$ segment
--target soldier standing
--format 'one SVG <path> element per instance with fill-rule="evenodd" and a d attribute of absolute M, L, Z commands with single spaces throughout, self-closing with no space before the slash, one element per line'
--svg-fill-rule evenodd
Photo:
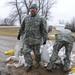
<path fill-rule="evenodd" d="M 23 50 L 24 52 L 24 56 L 25 60 L 28 65 L 25 69 L 26 72 L 29 72 L 32 68 L 33 63 L 32 58 L 30 52 L 33 50 L 35 57 L 35 59 L 38 65 L 39 65 L 40 61 L 41 61 L 40 52 L 40 46 L 42 42 L 42 38 L 43 40 L 43 45 L 46 44 L 47 36 L 47 24 L 45 19 L 41 16 L 37 14 L 37 6 L 38 5 L 34 4 L 30 7 L 30 14 L 26 16 L 21 25 L 21 27 L 19 31 L 17 39 L 20 40 L 20 37 L 23 32 L 25 32 L 24 36 L 25 34 L 24 39 L 24 46 Z"/>
<path fill-rule="evenodd" d="M 48 71 L 52 71 L 53 67 L 53 65 L 54 65 L 56 60 L 57 60 L 59 50 L 64 46 L 65 48 L 65 54 L 66 56 L 63 61 L 64 61 L 64 64 L 62 64 L 63 66 L 62 70 L 65 72 L 68 72 L 69 71 L 70 63 L 70 55 L 72 50 L 74 39 L 74 38 L 71 34 L 66 31 L 63 32 L 63 31 L 55 35 L 55 42 L 53 47 L 53 51 L 52 55 L 50 59 L 50 63 L 48 63 L 47 68 Z M 64 30 L 66 30 L 65 28 Z"/>

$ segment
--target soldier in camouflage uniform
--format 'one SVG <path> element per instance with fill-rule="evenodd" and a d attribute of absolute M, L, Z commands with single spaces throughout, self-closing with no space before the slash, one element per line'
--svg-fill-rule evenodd
<path fill-rule="evenodd" d="M 58 53 L 60 49 L 64 46 L 65 48 L 65 54 L 66 56 L 63 61 L 64 61 L 63 68 L 61 69 L 65 72 L 68 72 L 69 71 L 70 63 L 70 57 L 71 51 L 73 46 L 74 38 L 72 35 L 65 32 L 65 33 L 60 32 L 60 33 L 55 35 L 55 42 L 53 47 L 53 51 L 52 55 L 50 59 L 50 63 L 48 63 L 47 68 L 48 71 L 52 71 L 53 67 L 53 64 L 54 66 L 56 59 L 57 61 L 58 55 Z"/>
<path fill-rule="evenodd" d="M 28 72 L 32 69 L 32 65 L 33 63 L 32 58 L 30 52 L 33 50 L 35 57 L 36 63 L 37 61 L 38 65 L 41 59 L 40 54 L 40 47 L 41 43 L 44 44 L 46 44 L 47 36 L 47 28 L 46 30 L 47 25 L 46 20 L 44 18 L 37 14 L 37 6 L 38 5 L 34 4 L 30 7 L 30 14 L 26 16 L 21 25 L 21 27 L 19 31 L 19 33 L 17 39 L 20 40 L 20 37 L 23 32 L 25 32 L 24 41 L 24 49 L 23 47 L 24 51 L 23 49 L 24 53 L 24 56 L 25 60 L 28 65 L 27 69 L 26 67 L 26 72 Z M 42 41 L 43 38 L 43 43 Z"/>

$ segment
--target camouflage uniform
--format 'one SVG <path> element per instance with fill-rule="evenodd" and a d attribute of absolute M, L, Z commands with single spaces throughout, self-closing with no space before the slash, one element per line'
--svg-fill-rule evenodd
<path fill-rule="evenodd" d="M 32 65 L 32 59 L 30 53 L 32 50 L 34 51 L 35 59 L 37 63 L 39 63 L 41 59 L 40 56 L 40 46 L 42 42 L 42 37 L 44 42 L 45 41 L 47 40 L 47 32 L 46 25 L 47 27 L 46 20 L 45 19 L 37 14 L 35 15 L 37 16 L 32 17 L 31 14 L 29 15 L 27 15 L 23 21 L 21 25 L 21 27 L 19 31 L 20 36 L 23 32 L 25 32 L 24 39 L 24 46 L 23 50 L 24 48 L 23 52 L 24 50 L 24 56 L 27 64 L 28 62 L 28 65 Z"/>
<path fill-rule="evenodd" d="M 56 40 L 53 47 L 53 51 L 52 55 L 50 59 L 50 63 L 48 63 L 47 68 L 48 70 L 52 70 L 53 67 L 52 67 L 57 59 L 59 50 L 60 50 L 64 45 L 66 50 L 65 53 L 66 57 L 64 59 L 63 71 L 68 71 L 69 70 L 70 62 L 70 57 L 71 51 L 73 46 L 74 38 L 72 35 L 64 33 L 58 33 L 60 34 L 56 34 L 55 37 Z"/>

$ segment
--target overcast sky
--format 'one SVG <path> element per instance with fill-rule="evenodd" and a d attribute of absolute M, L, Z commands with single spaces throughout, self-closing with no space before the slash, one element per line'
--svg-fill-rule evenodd
<path fill-rule="evenodd" d="M 59 2 L 56 3 L 54 8 L 52 8 L 51 12 L 52 10 L 53 22 L 58 23 L 59 20 L 64 20 L 66 22 L 67 21 L 71 21 L 74 16 L 75 18 L 75 0 L 56 0 Z"/>
<path fill-rule="evenodd" d="M 59 22 L 59 20 L 64 20 L 66 22 L 67 21 L 71 21 L 74 16 L 75 18 L 75 0 L 57 0 L 57 2 L 51 10 L 52 14 L 53 17 L 51 21 L 48 22 L 55 24 Z M 11 9 L 10 8 L 10 7 L 6 5 L 6 2 L 11 0 L 1 0 L 0 5 L 0 17 L 3 18 L 7 17 L 9 14 Z"/>

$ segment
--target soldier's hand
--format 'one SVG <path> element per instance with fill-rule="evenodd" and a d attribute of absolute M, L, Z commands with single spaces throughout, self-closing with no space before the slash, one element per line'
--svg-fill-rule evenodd
<path fill-rule="evenodd" d="M 46 41 L 44 41 L 43 45 L 47 44 L 46 43 Z"/>
<path fill-rule="evenodd" d="M 20 40 L 20 33 L 17 37 L 18 40 Z"/>

